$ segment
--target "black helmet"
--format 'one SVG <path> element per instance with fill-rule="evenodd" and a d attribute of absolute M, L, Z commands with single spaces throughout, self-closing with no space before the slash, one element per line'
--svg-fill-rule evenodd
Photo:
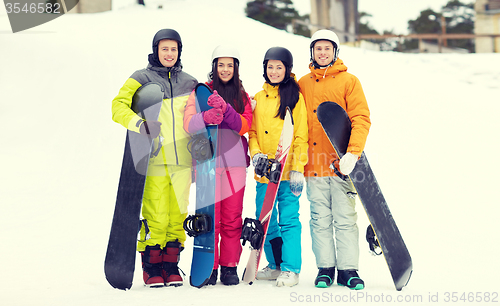
<path fill-rule="evenodd" d="M 263 64 L 266 65 L 268 60 L 278 60 L 282 61 L 285 66 L 290 68 L 290 70 L 293 66 L 293 57 L 291 53 L 288 49 L 281 47 L 271 47 L 265 54 Z"/>
<path fill-rule="evenodd" d="M 290 78 L 291 70 L 293 66 L 293 57 L 291 53 L 288 49 L 281 47 L 271 47 L 265 54 L 263 64 L 264 73 L 264 77 L 267 83 L 274 85 L 278 85 L 271 82 L 267 75 L 267 64 L 269 60 L 280 60 L 284 64 L 286 68 L 285 77 L 281 83 L 286 83 Z"/>
<path fill-rule="evenodd" d="M 162 29 L 156 33 L 153 39 L 152 46 L 153 53 L 148 55 L 148 60 L 152 66 L 163 67 L 158 58 L 158 46 L 160 41 L 166 39 L 177 41 L 178 45 L 178 57 L 177 62 L 173 65 L 182 67 L 180 59 L 181 58 L 182 44 L 181 38 L 178 32 L 172 29 Z"/>
<path fill-rule="evenodd" d="M 160 41 L 165 39 L 174 40 L 178 42 L 178 46 L 179 52 L 181 51 L 182 47 L 182 43 L 181 38 L 178 32 L 172 29 L 162 29 L 155 34 L 152 45 L 154 51 L 155 47 L 157 47 Z"/>

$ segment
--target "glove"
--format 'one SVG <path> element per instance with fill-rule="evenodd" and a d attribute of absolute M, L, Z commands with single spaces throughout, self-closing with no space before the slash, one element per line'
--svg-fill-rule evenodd
<path fill-rule="evenodd" d="M 257 164 L 259 159 L 262 158 L 267 159 L 267 155 L 262 153 L 257 153 L 253 156 L 252 161 L 252 165 L 255 167 Z"/>
<path fill-rule="evenodd" d="M 205 124 L 210 125 L 217 125 L 221 123 L 223 119 L 223 113 L 220 108 L 213 108 L 203 112 L 203 117 Z"/>
<path fill-rule="evenodd" d="M 143 121 L 139 127 L 140 134 L 141 134 L 150 138 L 153 139 L 159 136 L 161 129 L 161 125 L 162 123 L 158 121 Z"/>
<path fill-rule="evenodd" d="M 207 102 L 208 105 L 214 107 L 212 108 L 217 108 L 221 110 L 223 114 L 226 112 L 227 108 L 227 104 L 223 98 L 218 94 L 216 90 L 215 90 L 212 95 L 209 96 Z"/>
<path fill-rule="evenodd" d="M 303 173 L 296 171 L 290 171 L 289 175 L 290 179 L 290 189 L 293 194 L 298 197 L 301 193 L 303 189 L 304 181 L 304 177 Z"/>
<path fill-rule="evenodd" d="M 345 175 L 349 175 L 353 170 L 359 157 L 349 152 L 348 151 L 340 160 L 339 165 L 339 169 L 341 173 Z"/>

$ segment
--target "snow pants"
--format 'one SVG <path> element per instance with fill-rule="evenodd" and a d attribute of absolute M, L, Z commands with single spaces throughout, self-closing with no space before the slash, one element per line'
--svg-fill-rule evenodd
<path fill-rule="evenodd" d="M 140 232 L 140 240 L 136 249 L 140 252 L 145 250 L 146 246 L 153 246 L 157 244 L 164 248 L 167 242 L 178 240 L 183 245 L 186 238 L 186 234 L 182 226 L 187 214 L 187 208 L 189 200 L 189 193 L 191 182 L 191 167 L 168 165 L 149 165 L 144 191 L 142 209 L 142 216 L 146 221 L 148 225 L 150 238 L 147 239 L 144 224 L 142 224 Z"/>
<path fill-rule="evenodd" d="M 282 253 L 282 262 L 280 266 L 282 271 L 291 271 L 295 273 L 300 273 L 302 260 L 301 257 L 301 224 L 299 218 L 299 200 L 300 196 L 295 196 L 290 190 L 290 184 L 288 180 L 286 181 L 281 181 L 278 191 L 269 223 L 266 239 L 264 245 L 264 250 L 269 268 L 276 269 L 276 262 L 272 246 L 270 241 L 280 236 L 283 242 L 281 251 Z M 268 184 L 257 182 L 256 193 L 256 217 L 259 218 L 263 203 Z"/>
<path fill-rule="evenodd" d="M 350 180 L 345 181 L 336 176 L 330 177 L 310 177 L 306 178 L 307 184 L 307 196 L 310 203 L 310 211 L 311 215 L 310 224 L 312 243 L 312 248 L 316 258 L 316 264 L 318 268 L 336 267 L 340 270 L 354 269 L 358 271 L 359 255 L 359 231 L 357 225 L 357 214 L 355 210 L 355 190 Z"/>
<path fill-rule="evenodd" d="M 242 228 L 242 219 L 243 201 L 246 179 L 246 167 L 227 167 L 225 168 L 216 168 L 216 198 L 214 218 L 215 251 L 214 270 L 220 266 L 236 267 L 239 262 L 242 249 L 240 239 Z"/>

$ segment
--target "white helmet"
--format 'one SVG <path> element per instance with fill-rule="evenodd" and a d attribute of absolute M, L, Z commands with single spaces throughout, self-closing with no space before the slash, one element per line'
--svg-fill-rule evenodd
<path fill-rule="evenodd" d="M 237 49 L 231 46 L 225 45 L 218 45 L 214 50 L 212 54 L 212 61 L 213 63 L 215 59 L 223 57 L 229 57 L 234 58 L 239 64 L 239 53 Z"/>
<path fill-rule="evenodd" d="M 339 48 L 340 44 L 338 36 L 333 32 L 333 31 L 325 29 L 324 29 L 316 31 L 312 36 L 311 39 L 310 48 L 311 62 L 313 62 L 314 66 L 318 68 L 320 68 L 320 67 L 316 62 L 314 59 L 314 46 L 317 41 L 322 40 L 326 40 L 331 41 L 335 49 L 334 56 L 333 60 L 330 65 L 332 65 L 337 59 L 339 52 Z"/>

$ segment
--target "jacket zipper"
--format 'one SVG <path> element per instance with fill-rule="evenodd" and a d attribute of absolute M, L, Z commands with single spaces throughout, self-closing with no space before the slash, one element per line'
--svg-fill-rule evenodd
<path fill-rule="evenodd" d="M 176 160 L 176 165 L 179 165 L 178 152 L 177 154 L 176 142 L 175 131 L 176 127 L 175 123 L 174 106 L 174 101 L 173 88 L 171 80 L 171 73 L 169 70 L 168 79 L 170 85 L 171 95 L 171 108 L 173 127 L 173 142 Z"/>

